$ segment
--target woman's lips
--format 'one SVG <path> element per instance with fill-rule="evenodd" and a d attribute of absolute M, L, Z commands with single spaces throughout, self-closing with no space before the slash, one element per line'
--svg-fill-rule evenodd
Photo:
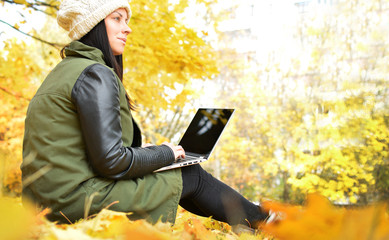
<path fill-rule="evenodd" d="M 126 44 L 126 40 L 128 39 L 124 38 L 118 38 L 119 40 L 123 42 L 123 44 Z"/>

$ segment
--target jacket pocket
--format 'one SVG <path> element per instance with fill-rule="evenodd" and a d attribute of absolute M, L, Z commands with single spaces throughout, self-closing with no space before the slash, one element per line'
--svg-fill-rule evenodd
<path fill-rule="evenodd" d="M 114 184 L 114 181 L 112 180 L 102 178 L 98 177 L 94 177 L 84 182 L 82 185 L 88 197 L 91 197 L 92 193 L 94 195 L 99 193 L 105 188 L 112 184 Z"/>

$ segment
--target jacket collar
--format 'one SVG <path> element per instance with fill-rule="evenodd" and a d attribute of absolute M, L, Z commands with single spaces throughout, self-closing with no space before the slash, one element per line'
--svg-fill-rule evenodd
<path fill-rule="evenodd" d="M 65 48 L 65 56 L 81 57 L 93 60 L 103 64 L 106 65 L 103 54 L 99 49 L 84 44 L 79 41 L 72 41 L 69 45 L 69 46 Z"/>

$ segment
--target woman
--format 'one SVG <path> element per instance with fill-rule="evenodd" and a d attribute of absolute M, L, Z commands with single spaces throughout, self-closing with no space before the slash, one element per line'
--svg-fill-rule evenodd
<path fill-rule="evenodd" d="M 122 82 L 122 55 L 127 37 L 132 31 L 127 25 L 131 14 L 130 6 L 126 0 L 63 0 L 58 13 L 58 24 L 66 30 L 73 41 L 60 53 L 64 58 L 46 78 L 31 101 L 27 112 L 23 150 L 22 178 L 25 185 L 23 189 L 23 197 L 31 200 L 42 207 L 49 207 L 52 211 L 48 216 L 49 220 L 61 222 L 74 221 L 97 213 L 107 206 L 113 210 L 132 213 L 129 217 L 133 219 L 145 218 L 152 222 L 159 220 L 174 222 L 178 204 L 189 211 L 202 216 L 211 216 L 217 220 L 226 222 L 232 225 L 240 224 L 255 227 L 269 216 L 231 188 L 211 176 L 198 165 L 156 173 L 152 172 L 158 168 L 171 164 L 175 159 L 186 156 L 183 148 L 167 143 L 157 146 L 141 147 L 141 132 L 131 115 L 133 105 L 126 92 Z M 50 170 L 31 183 L 26 183 L 44 167 Z M 33 161 L 27 161 L 31 156 L 35 157 Z"/>

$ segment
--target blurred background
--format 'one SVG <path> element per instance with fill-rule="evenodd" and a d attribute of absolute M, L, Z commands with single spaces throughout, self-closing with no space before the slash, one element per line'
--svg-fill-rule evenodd
<path fill-rule="evenodd" d="M 124 55 L 124 84 L 138 107 L 134 115 L 143 130 L 144 142 L 159 144 L 168 139 L 176 144 L 198 107 L 235 107 L 236 112 L 208 162 L 203 167 L 253 201 L 268 198 L 300 204 L 309 192 L 319 192 L 336 204 L 359 205 L 389 200 L 389 0 L 191 0 L 134 0 L 130 2 L 133 14 L 129 24 L 133 32 L 129 37 Z M 30 100 L 49 71 L 60 61 L 59 50 L 71 41 L 56 23 L 56 13 L 60 1 L 40 0 L 0 0 L 0 195 L 19 197 L 22 189 L 20 171 L 25 114 Z"/>

